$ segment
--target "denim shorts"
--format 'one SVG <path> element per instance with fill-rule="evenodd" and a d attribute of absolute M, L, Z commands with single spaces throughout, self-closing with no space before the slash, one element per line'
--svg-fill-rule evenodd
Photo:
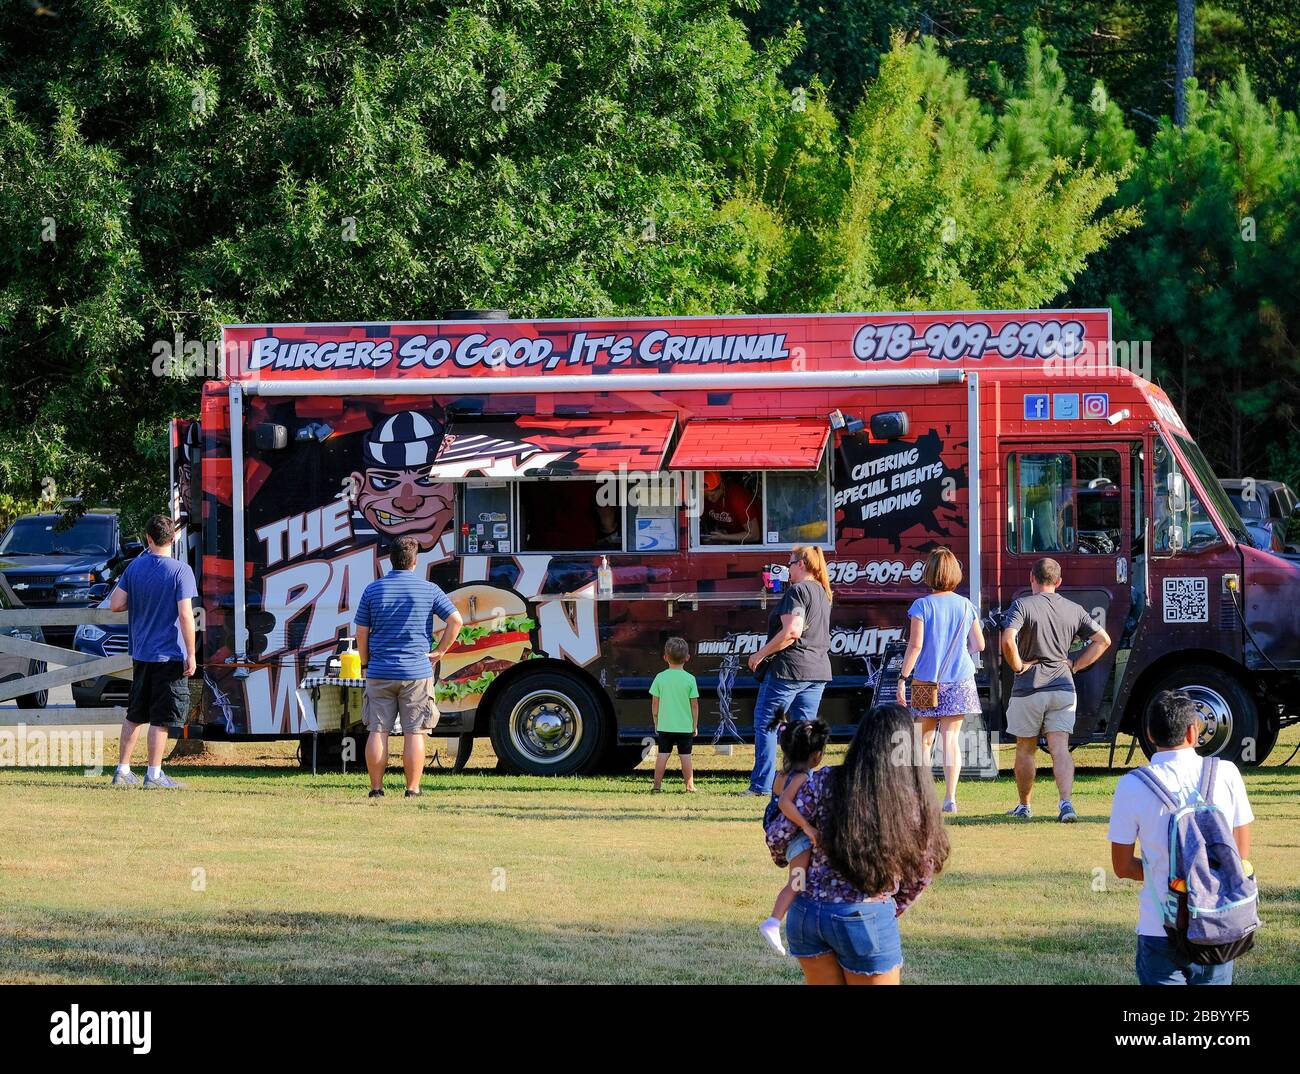
<path fill-rule="evenodd" d="M 812 850 L 812 843 L 808 836 L 802 832 L 798 832 L 788 843 L 785 856 L 788 863 L 792 861 L 801 854 Z"/>
<path fill-rule="evenodd" d="M 796 899 L 787 916 L 786 928 L 788 949 L 793 956 L 803 958 L 833 953 L 843 970 L 856 974 L 877 975 L 902 966 L 904 961 L 894 899 L 856 903 L 818 902 L 802 894 Z"/>

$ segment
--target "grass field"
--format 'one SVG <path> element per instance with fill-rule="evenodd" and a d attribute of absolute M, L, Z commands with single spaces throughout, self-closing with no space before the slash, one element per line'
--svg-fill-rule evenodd
<path fill-rule="evenodd" d="M 761 842 L 760 800 L 737 798 L 752 750 L 721 758 L 706 746 L 697 753 L 700 793 L 687 797 L 671 774 L 665 795 L 650 797 L 647 777 L 549 779 L 500 777 L 486 772 L 429 775 L 423 800 L 403 800 L 399 773 L 390 773 L 386 799 L 367 800 L 361 775 L 305 775 L 292 766 L 291 746 L 240 745 L 237 765 L 170 765 L 189 788 L 178 794 L 110 789 L 108 779 L 66 769 L 0 769 L 0 980 L 8 982 L 678 982 L 789 983 L 801 980 L 796 962 L 769 955 L 755 931 L 783 880 Z M 1010 778 L 962 785 L 962 814 L 949 820 L 953 854 L 944 873 L 904 918 L 905 982 L 1131 983 L 1138 884 L 1111 877 L 1105 825 L 1116 775 L 1095 769 L 1080 774 L 1075 799 L 1082 823 L 1064 827 L 1054 821 L 1055 795 L 1044 771 L 1035 800 L 1043 818 L 1014 824 L 1001 815 L 1015 800 Z M 1247 784 L 1257 818 L 1252 856 L 1261 880 L 1263 928 L 1255 951 L 1237 966 L 1241 983 L 1300 982 L 1300 765 L 1248 773 Z M 1270 763 L 1286 759 L 1300 732 L 1292 728 Z M 1103 764 L 1105 751 L 1079 750 L 1080 766 Z M 490 750 L 481 743 L 470 768 L 491 764 Z"/>

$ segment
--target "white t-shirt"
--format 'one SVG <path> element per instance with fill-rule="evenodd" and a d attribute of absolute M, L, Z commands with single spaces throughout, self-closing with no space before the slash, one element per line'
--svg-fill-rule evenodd
<path fill-rule="evenodd" d="M 1161 904 L 1168 885 L 1168 853 L 1169 809 L 1135 773 L 1127 773 L 1118 783 L 1113 804 L 1108 836 L 1112 843 L 1125 844 L 1139 843 L 1145 879 L 1140 895 L 1137 934 L 1147 936 L 1165 937 Z M 1192 748 L 1156 752 L 1148 766 L 1180 805 L 1185 804 L 1200 784 L 1202 759 Z M 1219 760 L 1211 801 L 1222 810 L 1230 826 L 1235 829 L 1254 820 L 1239 770 L 1233 763 Z"/>

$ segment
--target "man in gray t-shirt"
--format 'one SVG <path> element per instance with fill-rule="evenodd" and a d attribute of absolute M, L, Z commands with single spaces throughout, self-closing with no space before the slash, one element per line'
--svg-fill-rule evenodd
<path fill-rule="evenodd" d="M 1017 739 L 1015 774 L 1020 803 L 1007 814 L 1024 819 L 1031 817 L 1030 799 L 1036 774 L 1038 736 L 1045 735 L 1053 762 L 1053 774 L 1059 791 L 1058 820 L 1068 823 L 1078 820 L 1072 804 L 1073 761 L 1068 747 L 1075 720 L 1076 700 L 1073 674 L 1093 664 L 1112 643 L 1108 633 L 1096 624 L 1084 608 L 1056 592 L 1061 580 L 1060 564 L 1047 557 L 1035 563 L 1030 576 L 1032 595 L 1016 600 L 1004 620 L 1001 642 L 1002 654 L 1016 676 L 1007 710 L 1007 731 Z M 1091 639 L 1072 661 L 1069 653 L 1075 639 Z"/>

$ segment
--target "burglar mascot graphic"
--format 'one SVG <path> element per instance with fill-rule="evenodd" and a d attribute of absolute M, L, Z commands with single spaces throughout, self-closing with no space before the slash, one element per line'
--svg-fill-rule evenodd
<path fill-rule="evenodd" d="M 399 536 L 412 535 L 422 551 L 432 548 L 452 526 L 454 518 L 454 486 L 433 476 L 433 463 L 445 436 L 440 421 L 417 411 L 403 411 L 383 419 L 368 432 L 362 446 L 362 470 L 351 473 L 345 494 L 353 504 L 353 531 L 358 544 L 377 540 L 383 548 Z"/>

